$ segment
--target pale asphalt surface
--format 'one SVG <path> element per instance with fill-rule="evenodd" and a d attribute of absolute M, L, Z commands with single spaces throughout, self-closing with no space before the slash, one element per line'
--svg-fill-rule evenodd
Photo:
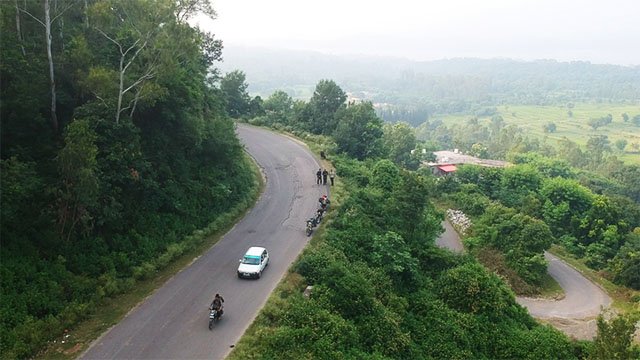
<path fill-rule="evenodd" d="M 96 340 L 80 359 L 223 359 L 251 323 L 289 267 L 303 249 L 309 239 L 305 234 L 305 220 L 316 212 L 319 196 L 327 193 L 326 186 L 315 185 L 315 173 L 319 165 L 307 148 L 291 139 L 256 127 L 238 125 L 238 133 L 247 150 L 260 166 L 266 178 L 266 187 L 255 207 L 215 245 L 190 265 L 177 274 L 135 308 L 120 322 Z M 270 251 L 270 263 L 259 280 L 240 280 L 236 273 L 238 261 L 249 246 L 265 246 Z M 215 293 L 221 293 L 226 300 L 224 316 L 212 331 L 208 330 L 208 307 Z"/>

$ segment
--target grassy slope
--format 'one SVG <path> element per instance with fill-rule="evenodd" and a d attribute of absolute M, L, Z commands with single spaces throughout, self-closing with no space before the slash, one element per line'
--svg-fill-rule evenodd
<path fill-rule="evenodd" d="M 551 144 L 565 137 L 583 146 L 585 145 L 591 135 L 606 135 L 612 144 L 619 139 L 626 139 L 628 143 L 624 153 L 617 152 L 616 156 L 626 163 L 640 164 L 640 152 L 632 153 L 631 144 L 636 143 L 640 146 L 640 127 L 635 126 L 630 122 L 624 123 L 621 116 L 622 113 L 627 113 L 631 119 L 636 115 L 640 114 L 640 105 L 626 105 L 579 103 L 572 109 L 573 117 L 568 116 L 568 108 L 563 106 L 537 106 L 507 105 L 497 107 L 499 113 L 503 118 L 506 124 L 514 124 L 525 129 L 527 133 L 541 138 L 547 136 Z M 587 123 L 590 118 L 599 118 L 607 115 L 611 114 L 613 118 L 613 123 L 594 131 Z M 449 125 L 470 119 L 471 115 L 443 115 L 433 117 L 437 119 L 442 119 L 445 124 Z M 542 127 L 549 122 L 556 123 L 557 131 L 552 134 L 545 134 Z M 489 121 L 491 117 L 479 117 L 480 120 Z"/>

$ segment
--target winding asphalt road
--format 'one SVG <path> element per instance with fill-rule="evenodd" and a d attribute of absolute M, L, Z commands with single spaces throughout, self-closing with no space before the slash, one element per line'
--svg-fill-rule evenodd
<path fill-rule="evenodd" d="M 530 314 L 537 318 L 552 318 L 585 319 L 597 316 L 603 308 L 608 307 L 611 303 L 611 298 L 601 288 L 594 284 L 577 271 L 553 255 L 545 252 L 545 257 L 549 263 L 548 272 L 559 284 L 565 292 L 565 297 L 561 300 L 540 299 L 534 298 L 516 297 L 517 302 L 528 309 Z M 463 247 L 458 234 L 446 219 L 442 224 L 445 230 L 441 236 L 436 240 L 436 244 L 441 247 L 447 248 L 455 252 L 463 252 Z"/>
<path fill-rule="evenodd" d="M 214 246 L 171 279 L 134 309 L 120 322 L 96 340 L 80 359 L 203 359 L 223 359 L 251 323 L 289 267 L 303 249 L 309 238 L 305 236 L 305 220 L 316 212 L 318 198 L 328 190 L 323 186 L 315 185 L 315 171 L 320 165 L 305 146 L 289 138 L 255 127 L 239 125 L 237 131 L 248 152 L 260 166 L 266 179 L 266 187 L 255 207 L 229 232 Z M 265 246 L 270 251 L 270 263 L 259 280 L 242 280 L 237 278 L 236 272 L 238 261 L 249 246 Z M 225 315 L 212 331 L 208 330 L 208 307 L 215 293 L 220 293 L 225 299 Z"/>
<path fill-rule="evenodd" d="M 601 312 L 602 308 L 608 307 L 611 303 L 611 298 L 599 287 L 586 278 L 576 270 L 562 261 L 552 254 L 545 252 L 545 257 L 549 263 L 548 268 L 548 272 L 559 284 L 564 289 L 565 297 L 561 300 L 555 300 L 518 297 L 517 302 L 523 306 L 527 307 L 531 315 L 537 318 L 560 318 L 583 319 L 591 318 L 596 316 Z"/>

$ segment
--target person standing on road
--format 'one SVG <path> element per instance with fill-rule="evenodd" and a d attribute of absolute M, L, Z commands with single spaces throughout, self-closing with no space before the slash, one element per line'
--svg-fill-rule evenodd
<path fill-rule="evenodd" d="M 335 175 L 335 170 L 333 169 L 332 168 L 329 174 L 331 186 L 335 185 L 334 184 L 334 180 L 336 173 Z"/>
<path fill-rule="evenodd" d="M 316 173 L 317 179 L 317 184 L 322 184 L 322 170 L 321 171 L 320 167 Z"/>
<path fill-rule="evenodd" d="M 322 173 L 323 181 L 323 185 L 326 185 L 327 183 L 327 178 L 329 174 L 329 173 L 326 168 L 325 168 L 323 172 Z"/>

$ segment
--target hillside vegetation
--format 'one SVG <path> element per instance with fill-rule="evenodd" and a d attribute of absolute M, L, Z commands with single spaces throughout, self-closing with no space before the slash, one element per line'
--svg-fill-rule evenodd
<path fill-rule="evenodd" d="M 429 179 L 412 172 L 400 170 L 388 160 L 362 162 L 334 157 L 334 163 L 350 194 L 333 214 L 332 219 L 320 241 L 305 252 L 294 266 L 294 285 L 272 299 L 231 355 L 231 359 L 276 358 L 288 359 L 311 358 L 335 358 L 348 359 L 369 358 L 392 359 L 469 358 L 574 358 L 581 351 L 561 333 L 548 326 L 538 325 L 516 302 L 512 291 L 495 275 L 488 272 L 471 257 L 460 257 L 434 246 L 434 240 L 441 230 L 442 215 L 435 210 L 428 199 L 435 189 Z M 305 285 L 313 285 L 309 298 L 301 294 Z"/>
<path fill-rule="evenodd" d="M 256 181 L 235 134 L 233 122 L 226 116 L 225 99 L 217 84 L 213 64 L 221 58 L 221 42 L 185 22 L 198 11 L 216 15 L 205 0 L 191 2 L 107 0 L 103 1 L 0 1 L 0 46 L 3 56 L 0 65 L 1 167 L 0 358 L 30 358 L 65 331 L 99 310 L 104 299 L 133 289 L 139 280 L 150 278 L 176 258 L 201 244 L 209 233 L 219 230 L 229 211 L 247 206 Z"/>
<path fill-rule="evenodd" d="M 296 101 L 280 90 L 265 100 L 259 116 L 245 115 L 249 122 L 288 131 L 313 142 L 328 155 L 349 193 L 331 213 L 319 240 L 300 257 L 284 285 L 276 293 L 231 355 L 231 359 L 260 358 L 505 358 L 580 358 L 591 356 L 610 356 L 619 349 L 624 359 L 638 355 L 638 349 L 629 343 L 636 315 L 625 315 L 611 322 L 600 319 L 598 336 L 594 343 L 575 343 L 554 329 L 537 324 L 515 301 L 513 292 L 503 279 L 520 292 L 529 293 L 542 283 L 547 265 L 542 253 L 554 243 L 562 244 L 596 268 L 609 270 L 615 281 L 630 287 L 638 287 L 636 272 L 639 263 L 633 255 L 637 249 L 640 206 L 622 194 L 629 190 L 606 178 L 596 184 L 610 196 L 596 194 L 578 181 L 591 174 L 572 168 L 568 163 L 530 152 L 541 148 L 539 144 L 516 136 L 503 144 L 492 137 L 511 127 L 496 126 L 490 129 L 476 120 L 454 130 L 452 136 L 487 136 L 493 151 L 502 150 L 516 166 L 502 169 L 463 167 L 456 176 L 436 178 L 428 171 L 416 169 L 425 155 L 409 151 L 420 146 L 408 123 L 385 124 L 375 114 L 371 102 L 347 103 L 344 91 L 332 80 L 321 80 L 309 102 Z M 469 255 L 456 256 L 433 245 L 441 230 L 442 215 L 432 205 L 433 198 L 453 204 L 474 217 L 468 244 L 471 254 L 498 259 L 485 268 Z M 306 286 L 313 287 L 307 296 L 303 292 Z"/>

